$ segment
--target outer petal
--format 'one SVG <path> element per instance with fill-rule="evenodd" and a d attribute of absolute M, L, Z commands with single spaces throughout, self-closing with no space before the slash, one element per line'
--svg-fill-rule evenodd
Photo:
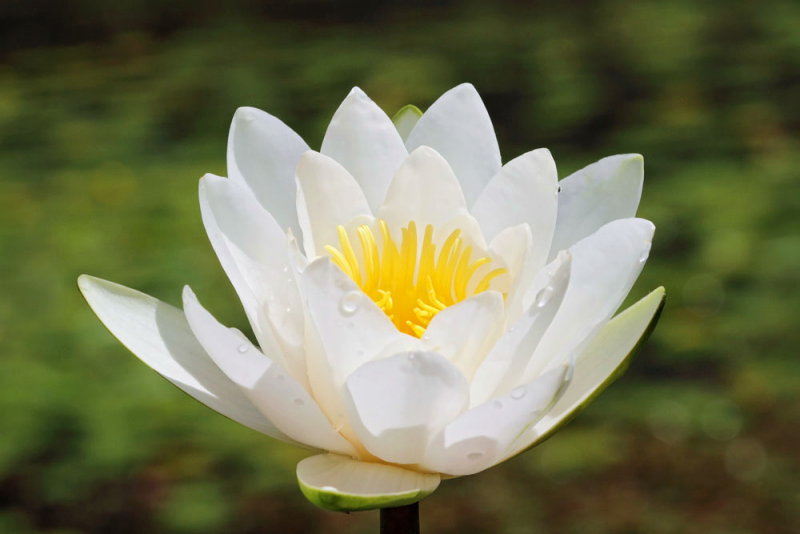
<path fill-rule="evenodd" d="M 504 229 L 524 223 L 528 224 L 535 239 L 532 263 L 536 270 L 544 264 L 548 255 L 556 219 L 558 179 L 555 163 L 548 149 L 538 149 L 522 155 L 509 162 L 491 180 L 475 202 L 471 211 L 480 224 L 487 239 L 491 240 Z"/>
<path fill-rule="evenodd" d="M 415 221 L 419 229 L 430 223 L 435 228 L 457 217 L 469 215 L 461 188 L 449 164 L 440 154 L 430 147 L 420 147 L 413 151 L 400 167 L 390 185 L 384 205 L 379 209 L 379 217 L 387 221 L 391 229 L 403 227 L 411 220 Z"/>
<path fill-rule="evenodd" d="M 310 457 L 300 462 L 297 467 L 297 477 L 302 492 L 312 503 L 324 509 L 346 512 L 407 505 L 419 501 L 434 491 L 439 486 L 440 478 L 438 474 L 423 473 L 385 464 L 362 462 L 336 455 L 327 454 Z"/>
<path fill-rule="evenodd" d="M 649 254 L 654 228 L 652 223 L 643 219 L 622 219 L 607 224 L 591 236 L 571 247 L 572 265 L 569 285 L 562 304 L 547 331 L 538 346 L 523 376 L 522 381 L 530 379 L 542 370 L 563 360 L 599 326 L 609 319 L 619 306 L 637 278 Z"/>
<path fill-rule="evenodd" d="M 468 475 L 484 470 L 501 460 L 507 448 L 519 434 L 538 420 L 553 402 L 565 383 L 568 373 L 568 367 L 561 367 L 544 374 L 529 384 L 520 387 L 505 396 L 478 406 L 466 412 L 445 427 L 436 437 L 429 447 L 423 466 L 432 470 L 453 475 Z"/>
<path fill-rule="evenodd" d="M 328 418 L 345 433 L 349 432 L 346 411 L 343 400 L 345 382 L 350 374 L 365 363 L 382 356 L 385 348 L 391 345 L 401 346 L 405 341 L 411 349 L 419 340 L 399 332 L 390 320 L 371 299 L 362 292 L 347 275 L 331 263 L 326 256 L 310 263 L 301 276 L 301 281 L 307 301 L 308 327 L 306 343 L 309 381 L 315 396 L 320 402 Z"/>
<path fill-rule="evenodd" d="M 325 245 L 338 245 L 336 225 L 344 225 L 356 217 L 362 215 L 371 216 L 371 211 L 363 192 L 356 181 L 344 167 L 329 157 L 313 151 L 309 151 L 302 155 L 296 170 L 298 191 L 297 204 L 298 217 L 304 236 L 305 253 L 311 258 L 323 253 Z"/>
<path fill-rule="evenodd" d="M 508 289 L 505 304 L 507 319 L 509 323 L 514 321 L 521 315 L 523 302 L 526 291 L 539 269 L 534 264 L 534 254 L 533 237 L 529 226 L 523 223 L 503 230 L 494 237 L 489 245 L 490 251 L 503 260 L 511 276 L 512 284 Z"/>
<path fill-rule="evenodd" d="M 216 366 L 196 340 L 180 310 L 145 294 L 111 282 L 82 274 L 78 281 L 79 287 L 90 306 L 111 333 L 140 359 L 182 390 L 206 405 L 239 423 L 281 440 L 292 441 L 263 416 L 220 369 Z"/>
<path fill-rule="evenodd" d="M 361 187 L 371 207 L 376 209 L 384 199 L 388 186 L 394 173 L 408 154 L 402 139 L 389 117 L 359 88 L 353 88 L 335 113 L 329 125 L 322 143 L 321 152 L 342 164 L 352 175 Z"/>
<path fill-rule="evenodd" d="M 231 126 L 228 139 L 227 162 L 229 178 L 245 185 L 251 190 L 263 207 L 269 211 L 283 229 L 292 228 L 299 236 L 299 230 L 295 210 L 295 191 L 294 170 L 300 155 L 310 147 L 295 132 L 274 116 L 255 108 L 243 107 L 236 111 Z"/>
<path fill-rule="evenodd" d="M 427 444 L 431 436 L 465 409 L 468 403 L 469 387 L 465 378 L 446 358 L 433 352 L 411 351 L 364 364 L 348 377 L 346 385 L 350 418 L 360 442 L 373 454 L 386 461 L 401 464 L 419 463 L 423 457 Z"/>
<path fill-rule="evenodd" d="M 407 138 L 406 145 L 410 151 L 425 145 L 435 148 L 450 163 L 462 186 L 468 206 L 473 203 L 492 176 L 498 172 L 501 166 L 500 151 L 489 115 L 478 93 L 471 84 L 462 84 L 444 93 L 421 117 Z"/>
<path fill-rule="evenodd" d="M 520 319 L 513 324 L 493 347 L 479 367 L 471 384 L 470 406 L 483 403 L 494 397 L 507 394 L 519 383 L 519 378 L 523 373 L 543 336 L 550 325 L 561 304 L 568 286 L 571 263 L 571 258 L 566 252 L 562 252 L 558 259 L 542 273 L 542 280 L 536 284 L 541 287 L 535 302 Z"/>
<path fill-rule="evenodd" d="M 569 247 L 583 238 L 588 236 L 607 223 L 617 219 L 629 218 L 635 216 L 641 195 L 643 179 L 643 157 L 637 154 L 611 156 L 602 159 L 574 173 L 560 182 L 561 189 L 558 199 L 558 215 L 550 255 L 553 259 L 558 251 Z"/>
<path fill-rule="evenodd" d="M 661 286 L 628 308 L 606 324 L 599 333 L 577 358 L 574 373 L 569 385 L 563 395 L 541 420 L 532 428 L 518 439 L 507 453 L 506 458 L 512 456 L 545 440 L 584 408 L 592 400 L 625 371 L 630 359 L 645 341 L 655 326 L 664 304 L 665 291 Z"/>
<path fill-rule="evenodd" d="M 438 313 L 431 321 L 422 339 L 423 346 L 444 356 L 457 367 L 466 378 L 470 381 L 481 361 L 502 332 L 505 322 L 504 304 L 502 295 L 495 291 L 485 291 L 447 308 Z"/>
<path fill-rule="evenodd" d="M 211 243 L 223 267 L 239 296 L 255 333 L 263 349 L 288 369 L 298 379 L 306 374 L 303 360 L 292 356 L 290 348 L 298 346 L 302 340 L 303 318 L 297 287 L 290 270 L 287 238 L 270 214 L 261 207 L 244 187 L 231 180 L 207 174 L 200 180 L 199 193 L 202 218 Z"/>
<path fill-rule="evenodd" d="M 187 286 L 184 290 L 184 309 L 189 325 L 200 343 L 217 365 L 241 390 L 262 413 L 288 436 L 311 447 L 353 455 L 357 454 L 352 445 L 333 429 L 311 395 L 279 366 L 259 351 L 239 332 L 225 327 L 200 305 L 194 294 Z"/>

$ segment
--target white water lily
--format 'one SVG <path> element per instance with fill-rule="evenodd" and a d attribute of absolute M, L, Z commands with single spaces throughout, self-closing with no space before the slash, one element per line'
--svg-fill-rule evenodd
<path fill-rule="evenodd" d="M 352 90 L 335 113 L 317 153 L 279 119 L 254 108 L 240 108 L 234 116 L 228 143 L 228 179 L 207 174 L 199 183 L 202 218 L 213 248 L 238 294 L 257 341 L 255 346 L 239 331 L 220 324 L 185 287 L 182 311 L 135 290 L 85 275 L 78 280 L 81 290 L 98 317 L 126 347 L 179 388 L 231 419 L 273 437 L 321 451 L 299 463 L 297 473 L 302 491 L 312 502 L 330 509 L 356 510 L 414 503 L 434 490 L 442 478 L 472 474 L 487 469 L 544 440 L 614 379 L 654 324 L 665 294 L 661 287 L 612 319 L 642 268 L 649 253 L 654 225 L 636 217 L 644 172 L 640 155 L 606 157 L 560 181 L 549 150 L 531 150 L 503 165 L 488 113 L 474 87 L 465 83 L 445 93 L 424 113 L 407 106 L 392 120 L 359 89 Z"/>

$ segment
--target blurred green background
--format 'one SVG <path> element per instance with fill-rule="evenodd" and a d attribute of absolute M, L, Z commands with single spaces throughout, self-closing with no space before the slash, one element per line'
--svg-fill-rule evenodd
<path fill-rule="evenodd" d="M 390 114 L 407 102 L 427 107 L 444 89 L 471 80 L 485 97 L 506 160 L 538 145 L 551 148 L 563 176 L 609 153 L 638 152 L 645 154 L 645 190 L 639 214 L 657 223 L 653 254 L 630 299 L 663 283 L 669 300 L 660 325 L 627 374 L 563 431 L 537 449 L 480 475 L 447 482 L 421 506 L 427 533 L 791 533 L 800 531 L 800 357 L 800 156 L 797 134 L 800 124 L 800 4 L 794 0 L 765 2 L 690 1 L 338 3 L 315 0 L 258 3 L 252 0 L 100 3 L 11 0 L 0 5 L 0 533 L 376 533 L 377 513 L 339 514 L 319 511 L 303 499 L 294 483 L 294 464 L 304 454 L 230 422 L 187 397 L 132 357 L 104 330 L 79 296 L 74 279 L 84 272 L 123 283 L 177 304 L 182 284 L 189 283 L 225 323 L 244 326 L 244 315 L 202 232 L 196 197 L 197 180 L 205 171 L 224 175 L 228 121 L 238 105 L 256 105 L 282 118 L 317 148 L 332 113 L 353 84 L 361 86 Z"/>

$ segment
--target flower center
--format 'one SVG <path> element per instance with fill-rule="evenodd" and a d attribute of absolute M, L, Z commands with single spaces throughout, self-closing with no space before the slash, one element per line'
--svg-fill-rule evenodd
<path fill-rule="evenodd" d="M 437 253 L 437 247 L 433 242 L 433 228 L 430 224 L 425 227 L 420 247 L 416 223 L 412 221 L 402 230 L 399 244 L 392 236 L 385 221 L 378 218 L 377 223 L 380 231 L 381 247 L 378 246 L 375 234 L 368 225 L 359 225 L 356 230 L 361 251 L 359 258 L 345 228 L 337 225 L 339 248 L 329 245 L 325 247 L 332 259 L 384 312 L 402 332 L 419 337 L 423 335 L 433 317 L 442 310 L 471 296 L 487 290 L 494 279 L 508 272 L 504 267 L 491 268 L 492 258 L 484 256 L 473 259 L 473 247 L 465 243 L 458 228 L 445 239 Z"/>

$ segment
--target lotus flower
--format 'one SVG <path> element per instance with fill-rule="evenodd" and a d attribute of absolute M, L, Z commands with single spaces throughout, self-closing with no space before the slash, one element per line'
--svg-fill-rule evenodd
<path fill-rule="evenodd" d="M 489 115 L 474 87 L 465 83 L 445 93 L 424 113 L 409 105 L 391 119 L 359 89 L 353 89 L 331 119 L 319 152 L 312 151 L 300 137 L 276 117 L 254 108 L 240 108 L 233 118 L 228 145 L 228 179 L 206 174 L 198 187 L 202 219 L 213 248 L 239 296 L 258 344 L 216 320 L 185 287 L 182 310 L 126 287 L 84 275 L 78 285 L 98 317 L 127 348 L 179 388 L 229 418 L 272 437 L 318 451 L 297 465 L 300 488 L 314 504 L 341 511 L 412 504 L 435 490 L 441 479 L 478 473 L 545 440 L 617 376 L 654 323 L 665 294 L 661 287 L 612 318 L 647 260 L 654 228 L 651 222 L 634 217 L 642 189 L 643 167 L 641 155 L 608 156 L 558 182 L 555 162 L 546 148 L 530 151 L 503 164 Z"/>

